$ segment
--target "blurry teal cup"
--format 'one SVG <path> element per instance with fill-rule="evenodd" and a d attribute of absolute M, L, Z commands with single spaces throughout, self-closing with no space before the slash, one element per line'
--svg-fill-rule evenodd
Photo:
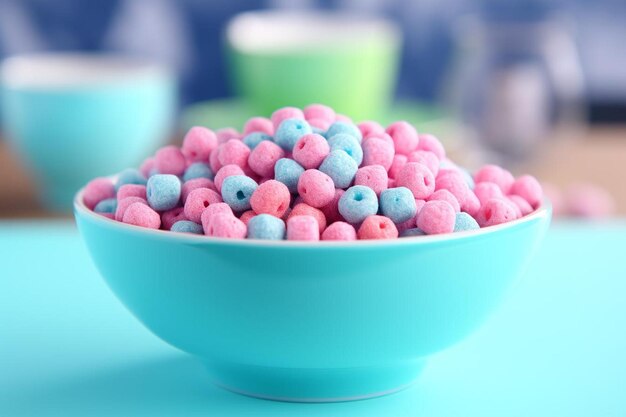
<path fill-rule="evenodd" d="M 524 271 L 543 238 L 550 221 L 551 209 L 547 203 L 530 215 L 510 223 L 469 232 L 383 241 L 315 242 L 233 240 L 147 229 L 112 221 L 85 208 L 80 192 L 75 201 L 75 217 L 81 234 L 97 268 L 115 294 L 142 323 L 164 341 L 203 360 L 211 379 L 218 385 L 243 394 L 277 400 L 313 402 L 354 400 L 383 395 L 405 388 L 417 379 L 429 356 L 458 342 L 476 330 L 501 302 L 511 285 Z"/>
<path fill-rule="evenodd" d="M 1 72 L 3 128 L 9 142 L 32 173 L 38 184 L 42 201 L 48 209 L 71 210 L 73 194 L 89 179 L 119 171 L 128 166 L 135 166 L 167 140 L 171 134 L 176 101 L 176 85 L 174 77 L 166 70 L 154 64 L 137 59 L 113 55 L 55 54 L 18 55 L 3 62 Z"/>

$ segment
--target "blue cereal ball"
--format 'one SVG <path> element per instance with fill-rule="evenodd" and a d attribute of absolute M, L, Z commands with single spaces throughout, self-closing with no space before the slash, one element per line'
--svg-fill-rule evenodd
<path fill-rule="evenodd" d="M 205 178 L 213 180 L 214 174 L 210 167 L 206 163 L 196 162 L 190 165 L 186 170 L 183 176 L 183 180 L 186 182 L 192 179 L 201 178 Z"/>
<path fill-rule="evenodd" d="M 355 224 L 361 223 L 366 218 L 371 215 L 376 215 L 379 207 L 377 195 L 375 193 L 371 188 L 361 185 L 357 185 L 349 188 L 340 198 L 338 204 L 339 213 L 348 223 Z"/>
<path fill-rule="evenodd" d="M 407 237 L 422 236 L 427 234 L 419 228 L 411 228 L 405 230 L 400 233 L 400 237 Z"/>
<path fill-rule="evenodd" d="M 295 144 L 303 135 L 312 133 L 312 129 L 308 123 L 304 120 L 295 118 L 291 118 L 282 121 L 275 133 L 274 138 L 275 143 L 279 145 L 283 149 L 290 152 L 292 151 Z"/>
<path fill-rule="evenodd" d="M 251 150 L 255 148 L 260 142 L 265 141 L 272 141 L 272 137 L 264 132 L 251 132 L 243 138 L 244 144 L 248 146 Z"/>
<path fill-rule="evenodd" d="M 157 211 L 164 211 L 172 209 L 177 206 L 181 195 L 181 182 L 177 176 L 170 174 L 158 174 L 150 177 L 147 183 L 146 196 L 150 207 Z"/>
<path fill-rule="evenodd" d="M 335 187 L 344 189 L 350 186 L 355 176 L 358 169 L 358 165 L 354 159 L 343 150 L 338 149 L 330 152 L 330 153 L 323 161 L 319 168 L 320 171 L 328 175 L 333 180 Z"/>
<path fill-rule="evenodd" d="M 404 222 L 416 216 L 417 210 L 415 199 L 411 191 L 405 187 L 398 187 L 396 188 L 392 188 L 382 191 L 380 195 L 380 208 L 383 215 L 389 218 L 396 224 Z"/>
<path fill-rule="evenodd" d="M 354 136 L 343 133 L 339 133 L 328 139 L 328 143 L 331 151 L 336 150 L 343 150 L 350 156 L 354 159 L 358 167 L 362 163 L 363 157 L 363 151 L 359 142 Z"/>
<path fill-rule="evenodd" d="M 110 198 L 102 200 L 94 207 L 94 212 L 101 213 L 115 213 L 115 212 L 117 208 L 117 199 L 115 198 Z"/>
<path fill-rule="evenodd" d="M 332 124 L 328 129 L 325 136 L 329 139 L 338 134 L 347 134 L 352 136 L 361 144 L 362 138 L 362 133 L 356 125 L 350 123 L 339 121 Z"/>
<path fill-rule="evenodd" d="M 463 212 L 456 213 L 454 232 L 458 232 L 478 229 L 480 228 L 476 220 L 471 216 L 467 213 Z"/>
<path fill-rule="evenodd" d="M 234 212 L 242 212 L 251 209 L 250 199 L 253 193 L 259 185 L 252 179 L 244 175 L 234 175 L 226 178 L 222 183 L 221 192 L 223 201 L 229 205 Z"/>
<path fill-rule="evenodd" d="M 147 181 L 145 177 L 140 171 L 136 169 L 128 168 L 119 173 L 115 187 L 116 192 L 122 185 L 131 184 L 146 185 Z"/>
<path fill-rule="evenodd" d="M 275 179 L 285 184 L 291 193 L 296 193 L 300 176 L 305 172 L 304 168 L 294 160 L 287 158 L 282 158 L 277 161 L 274 167 Z"/>
<path fill-rule="evenodd" d="M 286 228 L 283 220 L 272 215 L 268 214 L 260 214 L 251 218 L 248 223 L 248 238 L 253 239 L 279 240 L 283 240 L 285 237 Z"/>
<path fill-rule="evenodd" d="M 195 222 L 187 220 L 181 220 L 176 222 L 172 225 L 170 230 L 174 232 L 188 233 L 197 234 L 203 234 L 203 227 Z"/>

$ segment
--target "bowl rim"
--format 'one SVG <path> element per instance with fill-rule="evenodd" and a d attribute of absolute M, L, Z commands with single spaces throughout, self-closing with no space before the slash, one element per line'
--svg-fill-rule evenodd
<path fill-rule="evenodd" d="M 103 226 L 117 229 L 123 232 L 141 234 L 162 240 L 195 245 L 203 245 L 222 244 L 231 246 L 252 247 L 308 248 L 328 248 L 332 247 L 351 248 L 359 248 L 374 247 L 385 248 L 408 245 L 422 245 L 432 243 L 457 241 L 480 237 L 523 226 L 539 219 L 550 218 L 552 207 L 548 199 L 544 199 L 539 207 L 527 215 L 513 221 L 493 226 L 472 230 L 442 234 L 407 237 L 379 240 L 327 241 L 302 241 L 220 238 L 181 232 L 175 232 L 158 229 L 151 229 L 124 223 L 103 216 L 89 209 L 84 203 L 82 198 L 85 189 L 83 186 L 76 194 L 73 202 L 75 217 L 82 215 Z"/>

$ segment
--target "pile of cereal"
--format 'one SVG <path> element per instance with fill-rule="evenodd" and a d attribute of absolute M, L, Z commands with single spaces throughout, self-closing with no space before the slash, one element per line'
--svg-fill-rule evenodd
<path fill-rule="evenodd" d="M 493 165 L 486 165 L 472 175 L 449 160 L 441 143 L 432 135 L 418 133 L 412 125 L 402 121 L 396 122 L 385 128 L 372 120 L 356 124 L 327 106 L 316 104 L 303 109 L 285 107 L 274 112 L 270 118 L 256 117 L 247 121 L 242 134 L 230 127 L 215 132 L 203 127 L 194 127 L 186 134 L 182 147 L 166 146 L 144 162 L 139 170 L 131 168 L 120 173 L 115 182 L 103 177 L 91 181 L 84 190 L 84 202 L 87 207 L 111 219 L 142 227 L 226 238 L 317 240 L 385 239 L 456 232 L 508 222 L 528 214 L 538 207 L 542 198 L 542 188 L 533 176 L 522 176 L 516 179 L 506 169 Z"/>

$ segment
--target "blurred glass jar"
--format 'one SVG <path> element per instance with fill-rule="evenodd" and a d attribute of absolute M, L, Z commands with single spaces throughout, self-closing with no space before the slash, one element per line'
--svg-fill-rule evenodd
<path fill-rule="evenodd" d="M 500 20 L 487 17 L 468 17 L 459 24 L 456 34 L 456 51 L 445 93 L 460 121 L 462 135 L 473 143 L 481 145 L 484 151 L 494 153 L 488 159 L 498 159 L 508 163 L 530 156 L 538 143 L 543 140 L 567 132 L 580 131 L 585 117 L 583 102 L 583 79 L 577 50 L 567 21 L 555 18 Z"/>

